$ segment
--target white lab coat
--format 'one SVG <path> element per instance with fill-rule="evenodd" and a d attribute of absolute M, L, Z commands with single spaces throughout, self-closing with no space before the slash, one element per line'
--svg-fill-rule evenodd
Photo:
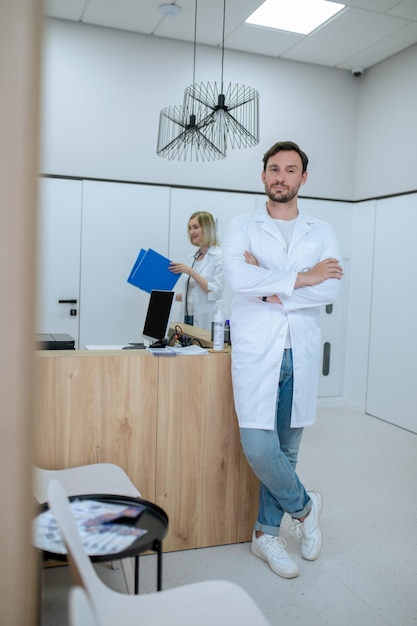
<path fill-rule="evenodd" d="M 320 306 L 332 303 L 338 295 L 341 281 L 331 278 L 316 286 L 294 289 L 297 273 L 310 268 L 320 261 L 329 258 L 341 259 L 338 244 L 332 228 L 325 222 L 304 214 L 298 214 L 288 250 L 287 245 L 264 206 L 249 214 L 243 215 L 231 220 L 222 241 L 224 274 L 234 294 L 231 317 L 232 371 L 235 406 L 240 427 L 273 430 L 275 421 L 278 384 L 283 353 L 288 327 L 290 331 L 293 356 L 294 388 L 291 427 L 302 427 L 314 423 L 315 418 L 321 355 Z M 254 255 L 261 267 L 246 264 L 243 254 L 246 249 Z M 277 294 L 283 305 L 263 302 L 260 297 Z"/>
<path fill-rule="evenodd" d="M 223 289 L 223 278 L 222 251 L 219 246 L 211 246 L 207 251 L 202 260 L 198 263 L 198 268 L 194 265 L 197 272 L 208 281 L 209 292 L 206 294 L 196 282 L 194 290 L 194 326 L 208 330 L 211 330 L 211 323 L 214 318 L 214 312 L 216 301 L 222 299 Z M 189 274 L 183 274 L 181 282 L 182 296 L 181 317 L 183 320 L 186 295 L 186 285 Z M 187 258 L 187 265 L 193 266 L 195 252 Z"/>

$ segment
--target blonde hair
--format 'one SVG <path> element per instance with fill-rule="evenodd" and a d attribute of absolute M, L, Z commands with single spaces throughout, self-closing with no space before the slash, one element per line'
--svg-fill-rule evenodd
<path fill-rule="evenodd" d="M 193 213 L 190 217 L 188 221 L 187 228 L 189 224 L 191 219 L 197 218 L 199 224 L 202 229 L 203 233 L 203 245 L 212 246 L 220 246 L 217 238 L 216 227 L 215 221 L 211 213 L 203 211 L 198 211 Z M 191 243 L 192 243 L 189 228 L 188 229 L 188 236 Z"/>

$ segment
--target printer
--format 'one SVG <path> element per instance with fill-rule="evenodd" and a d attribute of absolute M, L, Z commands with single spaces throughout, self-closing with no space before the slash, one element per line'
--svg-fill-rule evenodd
<path fill-rule="evenodd" d="M 75 341 L 70 335 L 61 333 L 55 333 L 53 334 L 40 334 L 36 335 L 36 349 L 41 350 L 75 350 Z"/>

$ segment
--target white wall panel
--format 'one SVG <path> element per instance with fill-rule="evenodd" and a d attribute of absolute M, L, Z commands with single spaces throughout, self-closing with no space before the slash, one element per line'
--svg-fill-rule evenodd
<path fill-rule="evenodd" d="M 372 300 L 372 307 L 366 412 L 417 433 L 417 329 L 416 318 L 417 302 L 416 279 L 417 255 L 416 237 L 417 227 L 417 194 L 378 201 L 376 211 L 375 247 Z"/>
<path fill-rule="evenodd" d="M 343 396 L 350 405 L 361 411 L 365 411 L 371 316 L 372 279 L 374 256 L 374 238 L 376 202 L 370 201 L 352 205 L 351 214 L 353 226 L 352 251 L 349 266 L 349 278 L 345 295 L 346 313 L 345 358 Z"/>

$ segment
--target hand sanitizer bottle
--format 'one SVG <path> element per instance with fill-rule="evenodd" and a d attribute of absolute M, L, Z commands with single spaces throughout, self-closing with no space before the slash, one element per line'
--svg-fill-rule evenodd
<path fill-rule="evenodd" d="M 224 317 L 222 309 L 222 300 L 217 300 L 214 317 L 213 332 L 213 349 L 217 351 L 222 351 L 224 348 Z"/>

